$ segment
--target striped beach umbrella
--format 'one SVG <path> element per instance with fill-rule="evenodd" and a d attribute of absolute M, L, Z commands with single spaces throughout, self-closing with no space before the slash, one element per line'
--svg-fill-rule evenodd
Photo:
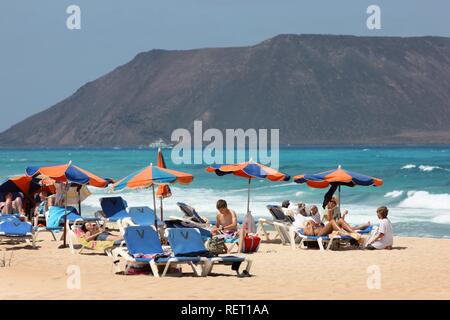
<path fill-rule="evenodd" d="M 48 178 L 52 179 L 56 182 L 67 183 L 71 183 L 79 185 L 88 185 L 97 187 L 102 188 L 106 187 L 112 180 L 102 178 L 91 173 L 71 163 L 71 161 L 67 164 L 47 166 L 31 166 L 26 168 L 26 173 L 28 176 L 42 178 Z"/>
<path fill-rule="evenodd" d="M 38 179 L 35 179 L 29 176 L 23 175 L 25 176 L 21 176 L 11 177 L 5 180 L 0 186 L 0 193 L 5 193 L 9 192 L 14 193 L 20 192 L 27 196 L 37 192 L 41 190 L 43 186 L 40 184 Z"/>
<path fill-rule="evenodd" d="M 155 190 L 154 185 L 175 183 L 188 184 L 193 181 L 193 175 L 186 173 L 156 166 L 151 165 L 129 175 L 113 184 L 113 191 L 120 191 L 126 188 L 133 189 L 139 189 L 152 188 L 153 196 L 153 201 L 155 216 L 155 227 L 156 225 L 156 207 Z M 161 215 L 161 221 L 163 221 L 163 217 Z"/>
<path fill-rule="evenodd" d="M 82 185 L 89 185 L 101 188 L 107 187 L 111 180 L 109 179 L 105 179 L 98 176 L 75 165 L 71 161 L 67 164 L 46 166 L 30 166 L 26 168 L 26 173 L 28 176 L 37 178 L 47 182 L 52 180 L 56 183 L 61 183 L 66 185 L 73 184 L 80 186 L 78 190 L 79 193 Z M 67 230 L 66 232 L 67 213 L 64 216 L 64 242 L 62 248 L 66 247 L 66 238 Z M 67 212 L 67 202 L 65 200 L 65 208 Z M 81 211 L 81 203 L 79 203 L 79 211 Z M 65 195 L 67 201 L 67 191 L 66 190 Z"/>
<path fill-rule="evenodd" d="M 380 186 L 384 183 L 381 179 L 345 170 L 340 166 L 334 170 L 330 170 L 314 174 L 305 174 L 294 176 L 294 182 L 301 184 L 305 183 L 309 186 L 315 188 L 326 188 L 331 186 L 330 191 L 327 192 L 326 199 L 329 197 L 328 202 L 336 189 L 338 189 L 340 194 L 340 188 L 342 185 L 351 187 L 359 185 L 360 186 Z M 340 196 L 339 197 L 339 207 L 340 205 Z M 326 200 L 324 200 L 324 206 L 325 204 Z"/>
<path fill-rule="evenodd" d="M 241 163 L 233 164 L 213 165 L 206 168 L 206 172 L 214 172 L 216 175 L 221 176 L 231 174 L 248 179 L 248 190 L 247 213 L 251 211 L 249 209 L 250 203 L 250 190 L 251 180 L 254 178 L 267 179 L 271 181 L 288 181 L 290 178 L 290 176 L 284 173 L 279 172 L 274 169 L 253 161 L 254 160 L 249 160 L 251 161 Z"/>

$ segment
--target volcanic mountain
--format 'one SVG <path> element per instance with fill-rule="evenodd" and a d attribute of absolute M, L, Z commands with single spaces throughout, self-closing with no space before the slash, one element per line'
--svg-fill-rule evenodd
<path fill-rule="evenodd" d="M 322 35 L 280 35 L 255 45 L 246 47 L 212 48 L 178 51 L 156 50 L 140 53 L 128 63 L 81 87 L 72 95 L 46 110 L 30 117 L 0 134 L 0 146 L 131 146 L 146 145 L 160 138 L 168 142 L 174 129 L 181 128 L 192 129 L 194 120 L 203 120 L 203 130 L 208 128 L 229 129 L 280 128 L 280 143 L 285 144 L 409 144 L 450 143 L 450 38 L 436 37 L 369 37 Z"/>

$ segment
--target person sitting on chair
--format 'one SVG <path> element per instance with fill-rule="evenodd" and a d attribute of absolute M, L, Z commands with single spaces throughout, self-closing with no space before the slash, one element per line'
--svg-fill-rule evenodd
<path fill-rule="evenodd" d="M 228 208 L 226 200 L 221 199 L 216 202 L 216 207 L 218 211 L 216 218 L 216 224 L 211 231 L 212 235 L 216 235 L 222 233 L 229 235 L 234 235 L 237 231 L 237 218 L 236 214 L 234 210 Z"/>

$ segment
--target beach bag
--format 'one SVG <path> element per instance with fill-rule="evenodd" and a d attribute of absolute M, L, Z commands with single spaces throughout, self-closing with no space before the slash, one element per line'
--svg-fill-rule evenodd
<path fill-rule="evenodd" d="M 251 235 L 248 235 L 243 238 L 242 248 L 242 252 L 245 253 L 250 253 L 257 252 L 258 249 L 261 241 L 260 237 Z"/>
<path fill-rule="evenodd" d="M 216 255 L 227 253 L 227 248 L 225 244 L 225 239 L 222 237 L 213 237 L 207 241 L 205 245 L 207 250 L 213 254 Z"/>

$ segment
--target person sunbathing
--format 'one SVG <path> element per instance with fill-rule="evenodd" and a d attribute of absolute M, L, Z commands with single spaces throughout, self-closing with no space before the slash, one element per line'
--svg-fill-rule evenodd
<path fill-rule="evenodd" d="M 20 213 L 20 214 L 24 215 L 25 213 L 22 203 L 22 198 L 18 195 L 15 199 L 14 196 L 11 192 L 7 192 L 5 195 L 5 201 L 1 203 L 0 204 L 1 213 L 6 214 Z"/>
<path fill-rule="evenodd" d="M 87 222 L 86 223 L 82 225 L 81 229 L 84 233 L 84 238 L 88 241 L 94 241 L 92 240 L 101 241 L 119 241 L 123 240 L 123 236 L 119 235 L 114 235 L 106 231 L 95 223 Z"/>
<path fill-rule="evenodd" d="M 236 214 L 234 210 L 228 208 L 226 200 L 219 199 L 216 204 L 216 207 L 218 211 L 216 218 L 216 224 L 211 231 L 212 235 L 216 235 L 220 233 L 227 235 L 234 235 L 237 231 L 237 218 Z"/>
<path fill-rule="evenodd" d="M 345 230 L 349 232 L 354 232 L 360 230 L 362 230 L 370 226 L 370 220 L 368 223 L 355 226 L 352 226 L 348 224 L 345 220 L 346 215 L 348 214 L 348 210 L 345 210 L 343 215 L 342 216 L 340 210 L 337 205 L 337 201 L 336 197 L 333 196 L 331 200 L 328 203 L 326 208 L 326 212 L 323 218 L 324 218 L 322 222 L 326 223 L 325 222 L 333 220 L 340 226 Z"/>

